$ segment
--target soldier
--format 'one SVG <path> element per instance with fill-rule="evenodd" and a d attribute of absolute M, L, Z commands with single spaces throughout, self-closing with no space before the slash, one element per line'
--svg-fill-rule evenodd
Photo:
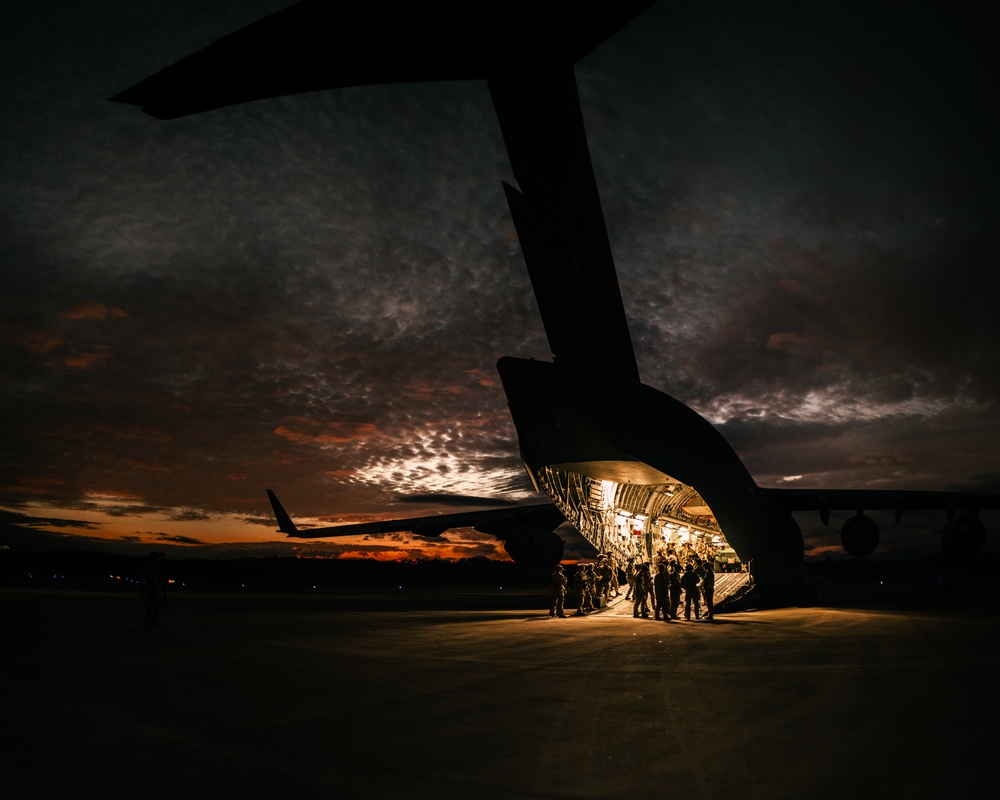
<path fill-rule="evenodd" d="M 614 597 L 620 597 L 620 580 L 618 563 L 613 554 L 609 554 L 608 559 L 611 576 L 610 590 L 614 591 Z"/>
<path fill-rule="evenodd" d="M 668 560 L 670 617 L 673 619 L 677 619 L 679 615 L 679 608 L 681 596 L 681 576 L 679 563 L 674 559 Z"/>
<path fill-rule="evenodd" d="M 587 611 L 586 606 L 586 564 L 578 564 L 574 573 L 573 580 L 573 585 L 574 591 L 577 597 L 577 608 L 576 615 L 586 615 Z"/>
<path fill-rule="evenodd" d="M 714 620 L 714 600 L 715 578 L 714 570 L 715 561 L 713 557 L 702 562 L 703 569 L 702 584 L 702 593 L 704 598 L 706 609 L 706 618 L 709 622 Z"/>
<path fill-rule="evenodd" d="M 593 564 L 586 564 L 584 572 L 584 598 L 585 610 L 588 612 L 595 610 L 596 576 Z"/>
<path fill-rule="evenodd" d="M 654 593 L 654 619 L 660 619 L 662 614 L 662 619 L 667 622 L 670 622 L 669 599 L 669 576 L 667 570 L 667 562 L 661 561 L 657 567 L 657 572 L 653 579 Z"/>
<path fill-rule="evenodd" d="M 649 568 L 649 564 L 644 562 L 637 569 L 634 577 L 633 600 L 633 616 L 648 618 L 649 614 L 648 596 L 652 588 Z"/>
<path fill-rule="evenodd" d="M 602 553 L 598 557 L 598 561 L 595 570 L 595 585 L 596 589 L 595 600 L 595 604 L 599 608 L 606 604 L 610 597 L 611 571 L 609 563 L 606 555 Z"/>
<path fill-rule="evenodd" d="M 686 566 L 684 575 L 681 579 L 681 583 L 685 593 L 685 619 L 690 621 L 692 608 L 693 607 L 696 619 L 700 620 L 701 616 L 699 589 L 700 583 L 699 575 L 694 569 L 693 565 L 689 562 Z"/>
<path fill-rule="evenodd" d="M 564 612 L 564 604 L 568 582 L 561 564 L 556 564 L 550 577 L 551 594 L 550 617 L 558 617 L 563 618 L 566 616 Z"/>
<path fill-rule="evenodd" d="M 633 598 L 634 591 L 635 567 L 634 559 L 630 559 L 626 565 L 625 572 L 628 588 L 624 599 L 629 600 Z"/>

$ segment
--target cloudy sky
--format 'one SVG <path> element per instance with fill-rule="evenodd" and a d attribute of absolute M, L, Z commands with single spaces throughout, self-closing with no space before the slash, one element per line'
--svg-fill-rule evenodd
<path fill-rule="evenodd" d="M 486 85 L 478 82 L 370 87 L 279 98 L 163 123 L 107 98 L 285 2 L 33 1 L 7 4 L 0 13 L 2 45 L 0 370 L 0 542 L 24 548 L 44 541 L 197 554 L 295 552 L 275 528 L 263 489 L 274 488 L 296 520 L 323 524 L 452 510 L 454 496 L 513 502 L 532 498 L 494 365 L 501 355 L 548 358 L 548 349 L 499 182 L 512 179 Z M 840 488 L 958 488 L 1000 492 L 1000 347 L 996 96 L 984 23 L 955 3 L 682 3 L 663 0 L 578 64 L 576 77 L 642 379 L 692 406 L 721 428 L 761 485 Z M 297 553 L 472 555 L 498 552 L 489 537 L 450 532 L 445 545 L 416 545 L 403 538 L 297 545 Z M 884 550 L 934 547 L 941 520 L 911 517 L 883 532 Z M 811 553 L 837 542 L 837 517 L 828 529 L 802 518 Z"/>

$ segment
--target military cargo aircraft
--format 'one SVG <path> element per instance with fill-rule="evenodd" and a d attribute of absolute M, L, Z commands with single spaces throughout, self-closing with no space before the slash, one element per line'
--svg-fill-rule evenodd
<path fill-rule="evenodd" d="M 553 359 L 503 357 L 497 365 L 517 434 L 523 465 L 535 489 L 552 503 L 413 519 L 299 530 L 271 491 L 267 491 L 281 530 L 292 537 L 322 537 L 406 530 L 436 536 L 449 527 L 471 527 L 500 537 L 515 561 L 553 563 L 561 558 L 564 544 L 552 530 L 565 519 L 599 549 L 625 558 L 650 558 L 657 542 L 704 538 L 717 547 L 731 547 L 759 587 L 777 597 L 793 598 L 809 591 L 802 533 L 792 512 L 817 511 L 826 525 L 832 510 L 853 512 L 841 530 L 843 548 L 852 556 L 866 557 L 878 547 L 879 529 L 867 510 L 887 510 L 938 509 L 945 511 L 944 548 L 974 552 L 984 544 L 986 532 L 978 512 L 1000 507 L 998 496 L 957 492 L 781 489 L 759 487 L 729 443 L 707 420 L 680 401 L 641 382 L 589 152 L 573 64 L 653 3 L 633 0 L 547 8 L 542 15 L 533 0 L 497 3 L 413 2 L 344 5 L 305 0 L 239 30 L 112 97 L 162 120 L 287 94 L 391 82 L 482 78 L 488 84 L 517 186 L 503 184 Z"/>

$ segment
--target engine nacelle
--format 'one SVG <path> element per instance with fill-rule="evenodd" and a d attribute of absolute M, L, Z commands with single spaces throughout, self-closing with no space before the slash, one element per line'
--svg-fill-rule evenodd
<path fill-rule="evenodd" d="M 875 552 L 879 542 L 879 528 L 873 519 L 863 514 L 859 513 L 846 520 L 841 529 L 841 540 L 843 548 L 850 556 L 857 558 L 866 558 Z"/>
<path fill-rule="evenodd" d="M 503 542 L 504 549 L 513 561 L 521 565 L 551 568 L 562 560 L 564 549 L 564 542 L 552 529 L 564 520 L 562 516 L 555 508 L 514 519 L 483 520 L 475 526 L 475 530 L 495 536 Z"/>
<path fill-rule="evenodd" d="M 561 561 L 564 551 L 564 542 L 558 535 L 549 531 L 528 529 L 511 535 L 503 541 L 504 549 L 514 562 L 526 566 L 536 566 L 550 568 Z"/>
<path fill-rule="evenodd" d="M 987 534 L 985 526 L 977 516 L 969 513 L 959 513 L 947 522 L 941 533 L 941 543 L 944 550 L 948 555 L 969 556 L 976 555 L 984 548 Z"/>

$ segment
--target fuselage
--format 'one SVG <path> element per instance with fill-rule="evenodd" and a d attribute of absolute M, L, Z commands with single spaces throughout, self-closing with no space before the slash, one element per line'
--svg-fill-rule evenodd
<path fill-rule="evenodd" d="M 791 592 L 803 577 L 801 533 L 789 515 L 774 510 L 726 439 L 703 417 L 681 402 L 649 386 L 610 374 L 563 367 L 555 363 L 504 357 L 497 363 L 518 437 L 522 460 L 535 486 L 560 503 L 556 487 L 566 487 L 571 480 L 592 490 L 594 481 L 626 488 L 648 517 L 680 511 L 675 498 L 697 494 L 710 511 L 701 528 L 709 531 L 715 523 L 760 586 Z"/>

